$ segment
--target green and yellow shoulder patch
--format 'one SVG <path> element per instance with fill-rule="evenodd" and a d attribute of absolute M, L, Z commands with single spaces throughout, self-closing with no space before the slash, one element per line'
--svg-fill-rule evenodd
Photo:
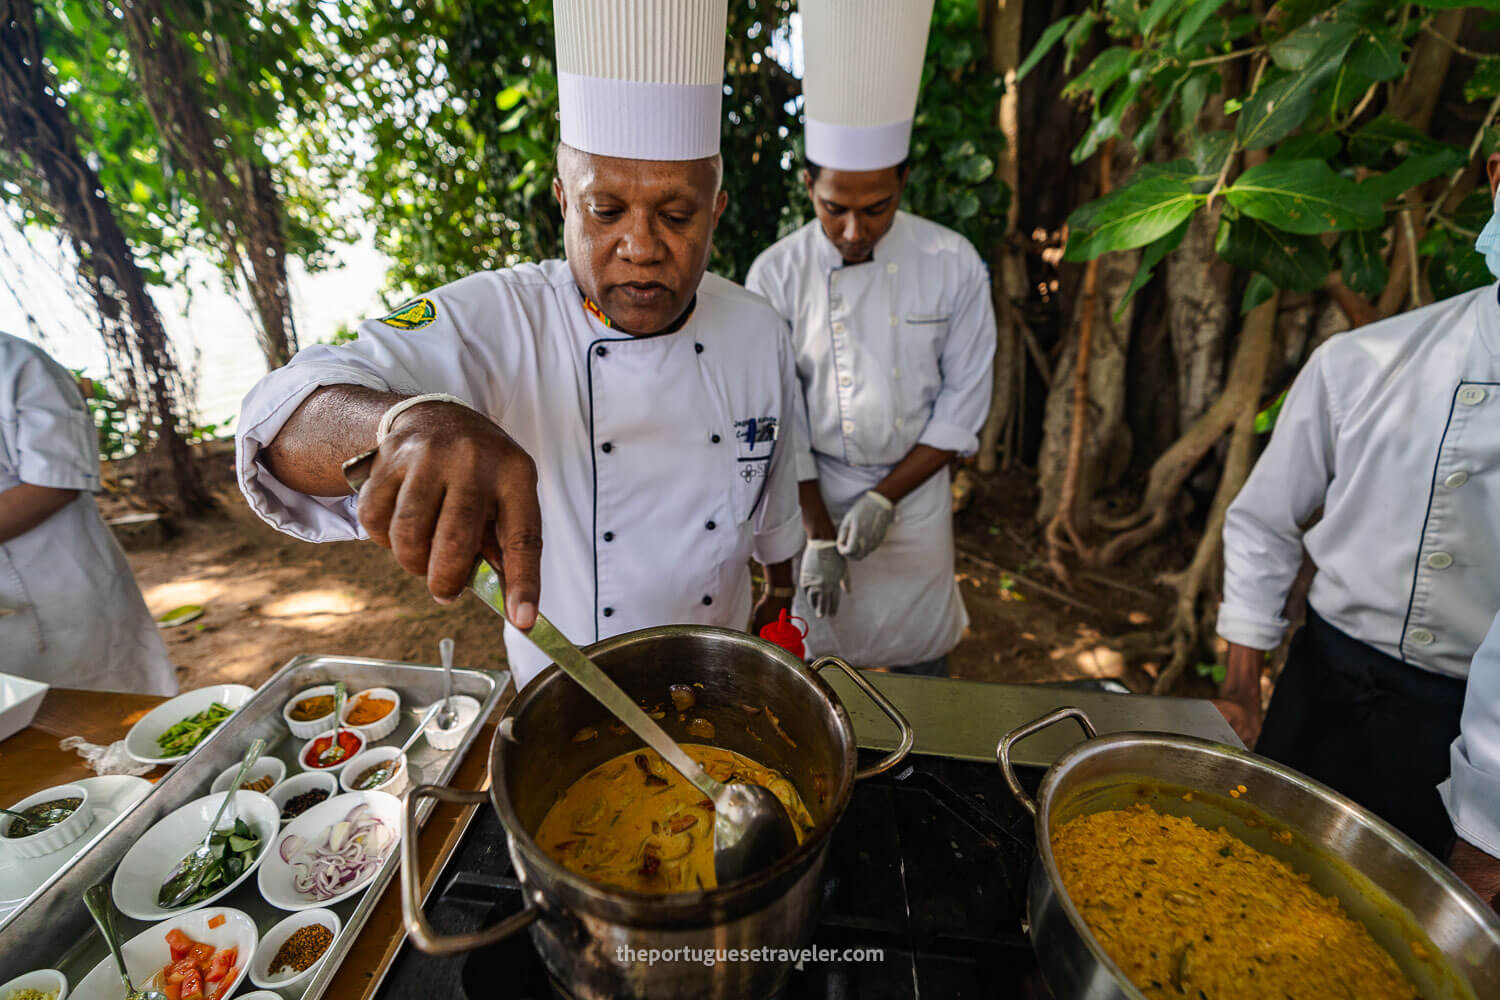
<path fill-rule="evenodd" d="M 404 305 L 380 320 L 386 324 L 403 330 L 415 330 L 430 325 L 438 317 L 434 303 L 429 298 L 419 298 Z"/>

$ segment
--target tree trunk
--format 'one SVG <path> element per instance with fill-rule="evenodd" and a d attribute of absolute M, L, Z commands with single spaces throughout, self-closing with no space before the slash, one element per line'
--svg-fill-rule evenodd
<path fill-rule="evenodd" d="M 179 432 L 185 388 L 161 320 L 98 179 L 81 154 L 77 138 L 42 51 L 32 0 L 0 0 L 0 144 L 7 148 L 0 155 L 20 153 L 43 186 L 50 206 L 78 256 L 80 278 L 98 307 L 102 332 L 116 374 L 124 379 L 130 397 L 127 402 L 140 424 L 140 460 L 164 460 L 170 472 L 166 489 L 148 467 L 142 483 L 147 499 L 184 513 L 213 506 L 213 500 L 199 478 L 188 445 Z"/>
<path fill-rule="evenodd" d="M 995 0 L 994 7 L 980 0 L 981 24 L 988 20 L 991 64 L 1004 81 L 1005 90 L 997 105 L 997 122 L 1005 137 L 1007 146 L 997 154 L 999 176 L 1008 185 L 1011 195 L 1005 235 L 990 257 L 997 333 L 992 404 L 981 434 L 977 462 L 980 473 L 993 473 L 997 466 L 997 453 L 1004 447 L 1004 465 L 1009 468 L 1017 459 L 1018 435 L 1012 432 L 1014 423 L 1020 418 L 1019 403 L 1026 366 L 1019 325 L 1023 322 L 1018 305 L 1028 293 L 1024 255 L 1016 232 L 1019 215 L 1019 97 L 1015 75 L 1021 60 L 1024 0 Z"/>
<path fill-rule="evenodd" d="M 205 223 L 223 255 L 224 269 L 231 286 L 242 282 L 255 307 L 258 340 L 270 368 L 284 365 L 297 350 L 281 225 L 281 199 L 267 166 L 259 160 L 253 145 L 237 150 L 218 120 L 209 115 L 199 87 L 199 75 L 178 33 L 185 12 L 169 13 L 161 0 L 122 0 L 121 9 L 127 42 L 142 94 L 166 146 L 184 169 L 201 203 L 207 208 Z M 217 60 L 220 76 L 234 72 L 226 57 Z"/>
<path fill-rule="evenodd" d="M 1087 368 L 1088 398 L 1079 405 L 1075 401 L 1075 367 L 1080 343 L 1076 339 L 1067 346 L 1054 374 L 1052 388 L 1047 399 L 1043 443 L 1038 468 L 1041 497 L 1036 519 L 1048 523 L 1056 516 L 1064 496 L 1076 412 L 1084 413 L 1084 434 L 1077 479 L 1068 514 L 1076 530 L 1087 528 L 1089 504 L 1097 490 L 1123 473 L 1129 457 L 1129 431 L 1125 419 L 1126 367 L 1134 303 L 1126 307 L 1117 322 L 1114 313 L 1139 267 L 1141 250 L 1110 253 L 1098 259 L 1097 287 L 1090 324 L 1092 340 Z M 1129 141 L 1113 142 L 1108 154 L 1113 176 L 1126 176 L 1134 156 Z M 1075 323 L 1083 330 L 1085 295 L 1075 309 Z"/>
<path fill-rule="evenodd" d="M 1176 362 L 1179 428 L 1189 428 L 1206 412 L 1222 388 L 1229 335 L 1236 317 L 1233 302 L 1234 275 L 1231 267 L 1213 250 L 1221 211 L 1216 208 L 1195 214 L 1179 249 L 1166 257 L 1167 318 Z"/>

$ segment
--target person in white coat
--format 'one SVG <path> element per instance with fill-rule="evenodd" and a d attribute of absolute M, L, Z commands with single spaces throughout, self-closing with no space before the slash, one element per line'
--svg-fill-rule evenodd
<path fill-rule="evenodd" d="M 353 345 L 305 349 L 246 396 L 237 436 L 241 489 L 258 514 L 283 531 L 314 541 L 372 536 L 445 602 L 458 597 L 481 551 L 505 574 L 508 660 L 519 685 L 536 676 L 549 662 L 515 630 L 531 628 L 538 609 L 580 645 L 649 625 L 694 623 L 743 628 L 753 620 L 749 557 L 763 563 L 770 585 L 753 611 L 757 627 L 789 607 L 800 532 L 791 441 L 796 389 L 790 350 L 777 317 L 761 299 L 705 271 L 714 227 L 725 205 L 718 148 L 726 6 L 723 0 L 646 7 L 623 0 L 556 0 L 562 135 L 555 192 L 563 215 L 566 258 L 476 274 L 424 295 L 384 318 L 365 321 Z M 345 485 L 340 464 L 376 445 L 379 450 L 357 501 Z"/>
<path fill-rule="evenodd" d="M 93 420 L 71 374 L 34 344 L 0 332 L 0 671 L 61 687 L 168 695 L 177 694 L 176 672 L 124 554 L 100 516 L 92 494 L 99 487 L 99 453 Z"/>
<path fill-rule="evenodd" d="M 1315 351 L 1287 394 L 1269 445 L 1225 517 L 1225 588 L 1216 629 L 1231 644 L 1220 708 L 1257 752 L 1307 773 L 1381 815 L 1439 857 L 1447 857 L 1454 836 L 1434 787 L 1448 772 L 1448 748 L 1457 735 L 1470 663 L 1500 603 L 1500 286 L 1490 285 L 1333 338 Z M 1317 570 L 1308 595 L 1307 623 L 1294 637 L 1264 720 L 1260 725 L 1260 668 L 1266 651 L 1278 645 L 1287 626 L 1282 610 L 1305 548 Z M 1492 192 L 1500 182 L 1499 154 L 1487 164 Z M 1321 519 L 1303 529 L 1320 507 Z"/>
<path fill-rule="evenodd" d="M 792 331 L 806 424 L 797 469 L 806 535 L 796 612 L 809 622 L 808 653 L 836 653 L 855 663 L 946 676 L 948 655 L 969 622 L 955 579 L 949 468 L 954 456 L 973 454 L 990 403 L 996 332 L 987 269 L 969 241 L 941 225 L 900 211 L 910 134 L 932 6 L 931 0 L 801 0 L 805 52 L 806 184 L 817 218 L 761 253 L 748 274 L 747 287 L 767 297 Z"/>

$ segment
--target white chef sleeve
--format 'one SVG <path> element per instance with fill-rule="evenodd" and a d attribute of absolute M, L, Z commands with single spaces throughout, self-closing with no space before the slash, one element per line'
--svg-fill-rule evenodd
<path fill-rule="evenodd" d="M 1493 856 L 1500 857 L 1500 618 L 1497 618 L 1474 656 L 1469 673 L 1459 735 L 1450 749 L 1451 775 L 1438 788 L 1456 832 L 1460 837 Z"/>
<path fill-rule="evenodd" d="M 7 377 L 12 380 L 11 393 L 16 424 L 16 474 L 22 482 L 36 486 L 93 492 L 99 486 L 100 458 L 94 424 L 81 393 L 69 372 L 34 345 L 26 344 L 12 353 L 21 363 Z"/>
<path fill-rule="evenodd" d="M 952 314 L 939 360 L 941 386 L 933 404 L 933 411 L 917 442 L 938 449 L 970 456 L 978 450 L 978 432 L 987 417 L 993 391 L 993 360 L 996 348 L 996 325 L 987 270 L 975 250 L 966 244 L 965 282 Z"/>
<path fill-rule="evenodd" d="M 777 338 L 779 366 L 781 373 L 781 410 L 778 420 L 779 431 L 768 470 L 766 486 L 754 518 L 754 552 L 758 561 L 770 565 L 793 558 L 802 547 L 803 531 L 798 492 L 797 455 L 806 440 L 796 426 L 797 406 L 800 390 L 789 335 L 783 334 Z"/>
<path fill-rule="evenodd" d="M 423 297 L 432 303 L 435 314 L 428 324 L 416 329 L 401 329 L 378 318 L 361 323 L 357 342 L 341 346 L 315 345 L 298 353 L 288 365 L 265 376 L 244 399 L 236 437 L 238 482 L 251 508 L 273 527 L 308 541 L 346 540 L 366 537 L 357 519 L 354 496 L 313 497 L 300 494 L 278 481 L 260 459 L 263 451 L 306 398 L 322 385 L 351 385 L 402 394 L 443 393 L 453 394 L 500 422 L 504 419 L 492 386 L 511 382 L 530 344 L 523 310 L 516 305 L 508 284 L 491 271 L 468 276 Z"/>
<path fill-rule="evenodd" d="M 767 300 L 783 322 L 788 338 L 793 338 L 792 323 L 795 311 L 786 296 L 790 283 L 774 274 L 775 265 L 771 260 L 771 252 L 767 251 L 757 257 L 747 275 L 745 287 Z M 796 431 L 799 438 L 793 447 L 796 478 L 798 482 L 817 479 L 817 470 L 811 447 L 811 433 L 805 398 L 799 378 L 795 378 L 794 409 L 794 422 L 786 426 Z M 795 372 L 795 349 L 793 349 L 794 376 Z"/>
<path fill-rule="evenodd" d="M 1340 412 L 1326 368 L 1329 344 L 1316 350 L 1287 393 L 1269 443 L 1226 513 L 1223 535 L 1225 569 L 1223 599 L 1218 612 L 1217 631 L 1226 641 L 1256 649 L 1271 649 L 1281 641 L 1288 624 L 1282 613 L 1287 596 L 1301 565 L 1303 525 L 1323 502 L 1333 474 L 1334 448 Z"/>

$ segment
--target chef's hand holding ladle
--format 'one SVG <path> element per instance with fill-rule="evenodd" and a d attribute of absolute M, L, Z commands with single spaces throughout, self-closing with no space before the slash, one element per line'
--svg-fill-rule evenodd
<path fill-rule="evenodd" d="M 720 886 L 765 869 L 796 849 L 796 833 L 784 806 L 767 788 L 747 783 L 723 784 L 710 777 L 681 747 L 599 668 L 539 612 L 534 612 L 534 624 L 524 629 L 507 613 L 501 574 L 481 555 L 474 563 L 467 585 L 478 597 L 518 629 L 601 704 L 714 804 L 715 818 L 714 860 L 716 878 Z M 379 449 L 355 457 L 343 466 L 348 485 L 359 495 L 369 478 Z"/>

